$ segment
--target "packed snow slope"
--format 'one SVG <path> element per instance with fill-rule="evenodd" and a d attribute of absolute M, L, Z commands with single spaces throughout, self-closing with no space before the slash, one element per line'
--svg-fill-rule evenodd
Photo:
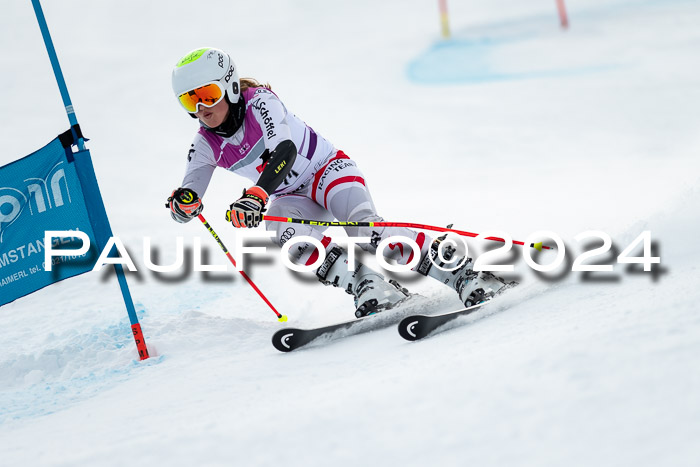
<path fill-rule="evenodd" d="M 45 0 L 43 5 L 80 123 L 86 136 L 113 229 L 129 249 L 139 270 L 127 275 L 152 357 L 139 363 L 114 275 L 108 271 L 72 278 L 0 308 L 0 462 L 3 466 L 308 465 L 697 466 L 700 462 L 700 328 L 698 276 L 700 213 L 700 2 L 675 0 L 567 0 L 571 29 L 561 31 L 553 0 L 449 2 L 452 40 L 441 41 L 436 1 L 409 0 L 206 2 L 176 0 L 102 2 Z M 381 214 L 388 220 L 443 225 L 478 233 L 499 229 L 519 240 L 546 229 L 564 240 L 568 257 L 555 271 L 535 275 L 517 246 L 503 261 L 514 263 L 521 285 L 485 309 L 418 343 L 404 342 L 392 327 L 283 355 L 272 348 L 269 338 L 281 325 L 236 272 L 195 274 L 190 263 L 173 274 L 155 274 L 145 268 L 143 238 L 149 236 L 160 265 L 175 259 L 176 237 L 182 236 L 190 259 L 195 239 L 200 237 L 208 263 L 227 265 L 215 242 L 197 221 L 183 226 L 173 223 L 162 203 L 180 181 L 196 123 L 181 111 L 170 90 L 170 69 L 185 52 L 203 46 L 218 46 L 231 52 L 243 75 L 269 82 L 289 108 L 358 162 L 365 175 Z M 0 66 L 2 165 L 32 152 L 69 127 L 29 0 L 5 3 L 0 23 L 4 56 Z M 293 326 L 306 327 L 350 318 L 354 312 L 349 295 L 292 273 L 273 257 L 249 262 L 248 273 Z M 231 249 L 238 234 L 223 221 L 223 212 L 248 182 L 221 170 L 204 198 L 206 217 Z M 615 248 L 590 261 L 615 265 L 612 273 L 571 272 L 575 257 L 602 244 L 600 240 L 574 238 L 590 229 L 608 233 Z M 661 263 L 645 273 L 615 260 L 640 233 L 648 230 Z M 459 307 L 455 295 L 439 284 L 400 273 L 403 284 L 426 297 L 429 313 Z M 556 259 L 552 252 L 535 256 L 542 265 Z"/>

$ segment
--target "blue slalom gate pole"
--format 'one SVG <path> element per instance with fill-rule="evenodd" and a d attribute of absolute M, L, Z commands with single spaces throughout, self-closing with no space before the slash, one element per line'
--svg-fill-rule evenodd
<path fill-rule="evenodd" d="M 81 135 L 77 134 L 77 127 L 78 123 L 58 59 L 48 28 L 42 8 L 39 0 L 31 0 L 39 25 L 54 73 L 74 137 L 77 141 L 79 150 L 84 150 L 84 141 Z"/>
<path fill-rule="evenodd" d="M 41 5 L 39 0 L 31 0 L 50 60 L 63 102 L 71 127 L 71 132 L 80 152 L 90 153 L 85 147 L 84 141 L 60 66 Z M 127 311 L 139 355 L 141 360 L 150 358 L 128 286 L 122 265 L 114 264 L 115 270 L 120 288 Z M 95 179 L 94 186 L 88 187 L 95 198 L 91 202 L 95 215 L 101 219 L 100 224 L 104 224 L 103 231 L 108 237 L 112 234 L 102 199 Z M 92 181 L 86 178 L 87 182 Z"/>

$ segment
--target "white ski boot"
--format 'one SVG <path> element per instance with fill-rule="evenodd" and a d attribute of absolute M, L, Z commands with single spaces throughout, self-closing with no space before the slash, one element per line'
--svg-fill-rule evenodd
<path fill-rule="evenodd" d="M 447 263 L 441 261 L 438 255 L 438 249 L 442 240 L 447 237 L 443 236 L 434 240 L 429 250 L 418 265 L 417 271 L 421 274 L 431 277 L 453 288 L 458 294 L 466 308 L 486 301 L 512 287 L 518 284 L 514 281 L 507 282 L 503 279 L 489 272 L 476 272 L 472 270 L 473 262 L 471 258 L 462 258 L 457 261 Z M 453 259 L 456 249 L 446 244 L 443 248 L 443 258 L 448 262 Z M 461 263 L 463 263 L 460 267 L 454 270 L 444 270 Z"/>
<path fill-rule="evenodd" d="M 355 314 L 357 318 L 374 314 L 392 308 L 409 296 L 408 291 L 393 280 L 386 282 L 383 276 L 357 261 L 354 270 L 348 271 L 348 253 L 338 247 L 334 247 L 327 254 L 325 260 L 315 273 L 322 283 L 342 288 L 349 294 L 354 296 L 356 310 Z"/>

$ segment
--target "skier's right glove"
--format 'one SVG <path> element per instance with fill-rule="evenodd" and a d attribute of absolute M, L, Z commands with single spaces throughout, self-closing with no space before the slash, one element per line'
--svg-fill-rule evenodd
<path fill-rule="evenodd" d="M 188 222 L 193 218 L 200 214 L 203 209 L 203 205 L 201 200 L 193 190 L 186 188 L 177 188 L 167 200 L 165 207 L 170 209 L 172 218 L 179 223 L 184 223 Z"/>

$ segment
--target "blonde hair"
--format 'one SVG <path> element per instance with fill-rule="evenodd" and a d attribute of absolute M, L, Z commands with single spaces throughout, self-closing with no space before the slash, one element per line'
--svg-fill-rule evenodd
<path fill-rule="evenodd" d="M 271 87 L 269 83 L 265 83 L 263 84 L 259 82 L 253 78 L 240 78 L 240 82 L 241 92 L 243 92 L 250 88 L 255 88 L 262 87 L 271 90 Z"/>

